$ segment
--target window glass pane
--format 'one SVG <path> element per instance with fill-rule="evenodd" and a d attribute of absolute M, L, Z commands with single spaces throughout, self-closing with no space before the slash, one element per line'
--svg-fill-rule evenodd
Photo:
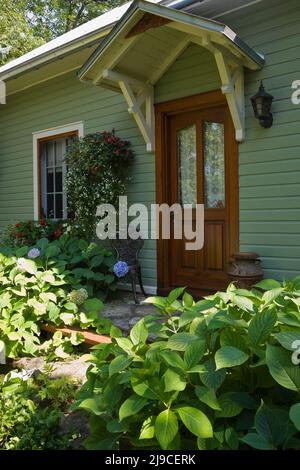
<path fill-rule="evenodd" d="M 65 141 L 64 141 L 61 140 L 56 142 L 56 166 L 61 166 L 62 164 L 63 159 L 65 151 Z"/>
<path fill-rule="evenodd" d="M 54 195 L 52 194 L 48 194 L 47 197 L 47 218 L 55 218 L 54 209 Z"/>
<path fill-rule="evenodd" d="M 179 167 L 178 170 L 179 180 L 178 184 L 179 190 L 179 200 L 181 204 L 189 204 L 196 205 L 197 201 L 197 183 L 196 160 L 196 126 L 194 125 L 177 132 L 177 145 L 178 163 Z"/>
<path fill-rule="evenodd" d="M 55 218 L 62 219 L 63 217 L 63 198 L 62 194 L 56 194 L 55 197 Z"/>
<path fill-rule="evenodd" d="M 54 191 L 54 169 L 52 168 L 46 170 L 47 172 L 47 185 L 46 192 L 49 193 L 53 193 Z"/>
<path fill-rule="evenodd" d="M 204 163 L 205 185 L 205 207 L 210 208 L 225 208 L 225 170 L 224 139 L 224 126 L 222 123 L 206 122 L 204 124 Z"/>
<path fill-rule="evenodd" d="M 55 163 L 54 146 L 54 142 L 48 142 L 46 146 L 47 146 L 47 167 L 53 167 Z"/>
<path fill-rule="evenodd" d="M 55 191 L 58 192 L 62 192 L 63 190 L 63 183 L 62 168 L 56 168 L 55 173 Z"/>
<path fill-rule="evenodd" d="M 64 161 L 64 157 L 66 150 L 66 145 L 67 139 L 62 138 L 55 140 L 55 139 L 42 143 L 40 148 L 41 172 L 40 178 L 41 198 L 41 217 L 47 217 L 55 219 L 63 218 L 67 216 L 67 199 L 64 186 L 64 181 L 66 174 L 66 165 Z"/>

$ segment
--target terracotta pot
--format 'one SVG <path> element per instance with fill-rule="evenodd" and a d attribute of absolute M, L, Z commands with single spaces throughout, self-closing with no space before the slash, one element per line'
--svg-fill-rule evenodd
<path fill-rule="evenodd" d="M 261 262 L 257 253 L 249 252 L 240 252 L 233 254 L 228 273 L 230 280 L 236 283 L 237 287 L 242 288 L 248 289 L 263 279 L 263 273 L 261 265 Z"/>

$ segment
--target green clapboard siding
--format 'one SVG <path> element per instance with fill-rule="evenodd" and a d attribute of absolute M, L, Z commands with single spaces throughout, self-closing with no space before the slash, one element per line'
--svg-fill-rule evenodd
<path fill-rule="evenodd" d="M 261 72 L 245 72 L 246 99 L 246 141 L 239 145 L 240 205 L 240 248 L 244 251 L 256 251 L 261 255 L 266 276 L 280 278 L 291 277 L 299 273 L 300 259 L 300 141 L 299 137 L 300 121 L 300 107 L 291 103 L 291 82 L 300 79 L 300 36 L 299 25 L 300 17 L 299 0 L 284 2 L 280 0 L 266 0 L 245 9 L 225 15 L 219 19 L 230 26 L 253 48 L 266 55 L 266 65 Z M 130 140 L 134 146 L 136 157 L 132 183 L 129 189 L 130 202 L 155 203 L 155 164 L 154 155 L 145 153 L 145 145 L 121 95 L 79 83 L 74 72 L 47 82 L 9 98 L 8 104 L 0 109 L 0 223 L 2 227 L 18 219 L 33 218 L 32 132 L 77 121 L 84 120 L 85 132 L 115 128 L 121 136 Z M 205 92 L 220 88 L 220 81 L 214 59 L 208 51 L 195 45 L 190 45 L 170 68 L 155 87 L 155 101 L 161 102 Z M 254 118 L 249 99 L 257 90 L 260 79 L 264 80 L 267 90 L 274 95 L 274 126 L 268 130 L 261 128 Z M 156 285 L 156 253 L 154 241 L 148 241 L 142 253 L 142 263 L 146 285 Z"/>
<path fill-rule="evenodd" d="M 246 141 L 239 146 L 240 176 L 240 246 L 242 251 L 256 251 L 261 255 L 266 277 L 287 278 L 300 274 L 300 141 L 299 137 L 300 123 L 300 107 L 291 103 L 292 81 L 300 79 L 300 31 L 299 27 L 300 15 L 299 0 L 282 1 L 278 0 L 267 0 L 253 6 L 242 12 L 231 13 L 219 19 L 234 29 L 252 47 L 257 51 L 265 54 L 266 66 L 259 72 L 247 72 L 245 85 L 246 101 Z M 271 129 L 262 129 L 254 118 L 249 98 L 257 91 L 260 79 L 264 79 L 266 90 L 274 96 L 273 108 L 274 124 Z"/>

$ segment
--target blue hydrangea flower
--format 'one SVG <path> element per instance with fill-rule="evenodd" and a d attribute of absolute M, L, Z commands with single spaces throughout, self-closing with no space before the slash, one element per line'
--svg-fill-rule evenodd
<path fill-rule="evenodd" d="M 29 250 L 28 254 L 28 258 L 33 259 L 34 259 L 40 256 L 40 250 L 37 248 L 33 248 Z"/>
<path fill-rule="evenodd" d="M 128 264 L 126 262 L 122 261 L 119 261 L 114 265 L 113 270 L 113 271 L 118 278 L 125 277 L 129 270 Z"/>

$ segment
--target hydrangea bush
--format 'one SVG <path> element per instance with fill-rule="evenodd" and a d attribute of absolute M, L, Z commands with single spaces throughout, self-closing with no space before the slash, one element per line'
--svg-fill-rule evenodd
<path fill-rule="evenodd" d="M 300 449 L 300 277 L 282 285 L 274 280 L 264 280 L 251 290 L 240 290 L 232 283 L 226 292 L 219 292 L 198 302 L 180 288 L 172 291 L 167 298 L 159 297 L 148 298 L 148 302 L 156 306 L 158 313 L 140 320 L 132 329 L 128 338 L 122 337 L 121 332 L 114 331 L 113 344 L 99 346 L 93 353 L 92 365 L 87 374 L 88 381 L 83 387 L 78 397 L 77 407 L 90 411 L 90 435 L 85 444 L 88 449 L 131 449 L 198 450 Z"/>
<path fill-rule="evenodd" d="M 41 328 L 43 324 L 49 323 L 58 327 L 62 325 L 79 326 L 84 329 L 94 327 L 98 333 L 109 333 L 111 325 L 110 321 L 103 319 L 99 315 L 103 307 L 103 301 L 107 296 L 109 291 L 113 291 L 116 286 L 116 278 L 113 273 L 114 259 L 111 252 L 101 246 L 64 234 L 58 240 L 51 242 L 46 238 L 40 239 L 35 247 L 25 246 L 3 250 L 0 257 L 0 338 L 5 344 L 7 356 L 12 357 L 23 355 L 37 355 L 41 350 Z M 76 345 L 83 341 L 82 335 L 76 334 L 69 340 L 62 340 L 57 334 L 54 351 L 62 358 L 72 345 Z M 47 355 L 51 352 L 51 345 L 47 344 Z"/>
<path fill-rule="evenodd" d="M 112 132 L 105 131 L 87 135 L 83 138 L 72 143 L 67 151 L 66 160 L 68 168 L 66 182 L 66 186 L 68 197 L 68 204 L 70 213 L 74 216 L 73 231 L 87 239 L 93 239 L 95 236 L 95 229 L 97 221 L 96 214 L 96 209 L 99 204 L 104 203 L 108 203 L 118 207 L 118 196 L 126 194 L 127 186 L 130 179 L 129 174 L 131 165 L 133 158 L 133 153 L 130 147 L 130 143 L 115 135 L 114 129 Z"/>

